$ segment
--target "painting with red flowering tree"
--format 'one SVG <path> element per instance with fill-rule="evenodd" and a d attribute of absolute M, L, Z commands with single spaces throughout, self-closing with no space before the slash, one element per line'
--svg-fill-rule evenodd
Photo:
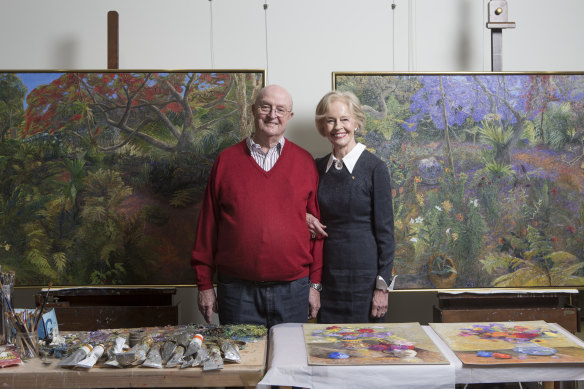
<path fill-rule="evenodd" d="M 189 263 L 199 204 L 213 160 L 220 151 L 244 138 L 252 130 L 251 103 L 264 82 L 264 71 L 164 71 L 0 72 L 0 262 L 3 271 L 15 270 L 18 285 L 134 285 L 173 285 L 194 283 Z"/>
<path fill-rule="evenodd" d="M 334 89 L 354 92 L 360 99 L 367 117 L 367 126 L 358 136 L 358 140 L 386 162 L 391 175 L 396 245 L 394 267 L 397 289 L 545 287 L 584 286 L 584 75 L 573 73 L 482 73 L 434 74 L 412 73 L 333 73 Z"/>
<path fill-rule="evenodd" d="M 552 363 L 557 364 L 584 363 L 584 349 L 581 345 L 564 334 L 560 330 L 544 321 L 521 321 L 519 322 L 489 322 L 467 323 L 430 323 L 431 327 L 453 351 L 464 364 L 473 365 L 530 364 Z"/>
<path fill-rule="evenodd" d="M 449 364 L 448 360 L 440 351 L 423 329 L 419 323 L 377 323 L 373 324 L 303 324 L 303 330 L 308 360 L 308 365 L 341 365 L 404 364 Z"/>

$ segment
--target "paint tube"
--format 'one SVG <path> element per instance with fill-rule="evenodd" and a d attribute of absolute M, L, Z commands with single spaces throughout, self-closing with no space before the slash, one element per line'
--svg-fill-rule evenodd
<path fill-rule="evenodd" d="M 165 366 L 168 368 L 172 368 L 178 366 L 178 365 L 183 363 L 183 359 L 185 348 L 182 346 L 177 346 L 173 354 Z"/>
<path fill-rule="evenodd" d="M 194 358 L 191 356 L 184 358 L 184 354 L 183 356 L 183 360 L 184 359 L 180 367 L 180 369 L 188 368 L 189 367 L 193 366 Z"/>
<path fill-rule="evenodd" d="M 162 363 L 165 364 L 169 361 L 177 347 L 176 343 L 175 342 L 171 340 L 166 340 L 168 341 L 165 341 L 160 350 L 161 355 L 162 359 Z"/>
<path fill-rule="evenodd" d="M 199 334 L 196 334 L 190 342 L 186 350 L 184 355 L 185 357 L 196 354 L 199 350 L 200 349 L 203 342 L 203 336 Z"/>
<path fill-rule="evenodd" d="M 89 343 L 80 347 L 67 357 L 63 358 L 58 364 L 58 366 L 65 367 L 74 367 L 80 361 L 86 358 L 93 348 Z"/>
<path fill-rule="evenodd" d="M 190 341 L 190 337 L 188 333 L 186 332 L 181 332 L 176 335 L 176 342 L 177 346 L 182 346 L 186 352 L 186 350 Z"/>
<path fill-rule="evenodd" d="M 134 349 L 132 349 L 125 352 L 118 354 L 116 354 L 115 359 L 116 364 L 115 362 L 110 363 L 106 362 L 108 365 L 116 367 L 128 367 L 133 365 L 137 358 L 136 357 L 136 353 Z"/>
<path fill-rule="evenodd" d="M 105 365 L 115 367 L 122 367 L 117 360 L 117 355 L 123 353 L 124 347 L 126 343 L 126 339 L 123 337 L 116 337 L 108 346 L 105 352 L 107 360 L 106 359 Z"/>
<path fill-rule="evenodd" d="M 99 359 L 103 355 L 104 351 L 104 347 L 101 344 L 94 347 L 86 358 L 76 364 L 76 367 L 85 368 L 87 369 L 92 368 Z"/>
<path fill-rule="evenodd" d="M 223 360 L 221 356 L 221 351 L 218 345 L 212 345 L 209 351 L 209 357 L 203 364 L 203 371 L 207 371 L 221 369 L 223 368 Z"/>
<path fill-rule="evenodd" d="M 223 354 L 225 361 L 239 363 L 241 362 L 241 358 L 238 347 L 232 340 L 226 339 L 219 339 L 219 343 L 221 351 Z"/>
<path fill-rule="evenodd" d="M 206 346 L 207 345 L 202 344 L 199 349 L 192 363 L 192 366 L 198 366 L 204 363 L 209 357 L 209 352 Z"/>
<path fill-rule="evenodd" d="M 135 360 L 131 364 L 135 366 L 142 364 L 146 360 L 148 352 L 151 346 L 154 342 L 151 336 L 146 336 L 141 339 L 142 340 L 131 349 L 135 354 Z"/>
<path fill-rule="evenodd" d="M 156 343 L 149 349 L 147 357 L 142 366 L 146 367 L 155 368 L 162 368 L 161 345 L 160 343 Z"/>

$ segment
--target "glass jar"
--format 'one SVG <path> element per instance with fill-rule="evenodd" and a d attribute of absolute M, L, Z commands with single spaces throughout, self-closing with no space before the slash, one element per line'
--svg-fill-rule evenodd
<path fill-rule="evenodd" d="M 38 338 L 38 334 L 36 331 L 24 332 L 17 330 L 16 335 L 14 342 L 16 348 L 21 360 L 24 360 L 33 358 L 38 357 L 39 343 Z"/>

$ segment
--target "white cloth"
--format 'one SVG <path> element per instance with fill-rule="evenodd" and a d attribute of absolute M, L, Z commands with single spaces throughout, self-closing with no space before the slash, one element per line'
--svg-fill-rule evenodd
<path fill-rule="evenodd" d="M 288 323 L 274 326 L 270 331 L 270 342 L 268 371 L 258 385 L 257 389 L 268 389 L 269 385 L 296 386 L 315 389 L 360 388 L 368 389 L 380 387 L 403 388 L 453 388 L 455 384 L 508 382 L 573 381 L 584 380 L 584 365 L 566 365 L 540 364 L 534 365 L 464 366 L 454 353 L 429 326 L 421 326 L 449 361 L 450 365 L 397 365 L 353 366 L 308 366 L 303 333 L 301 324 Z M 549 325 L 584 348 L 584 342 L 557 324 L 549 323 Z"/>

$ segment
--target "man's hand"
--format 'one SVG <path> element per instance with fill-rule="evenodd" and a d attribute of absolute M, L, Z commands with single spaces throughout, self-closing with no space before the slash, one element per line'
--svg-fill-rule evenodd
<path fill-rule="evenodd" d="M 306 222 L 310 233 L 313 238 L 317 236 L 321 236 L 328 237 L 328 234 L 325 232 L 326 226 L 321 223 L 315 216 L 309 213 L 306 213 Z"/>
<path fill-rule="evenodd" d="M 211 322 L 213 312 L 217 313 L 217 301 L 214 289 L 213 288 L 205 290 L 198 290 L 198 304 L 199 310 L 204 317 L 206 322 L 209 323 Z"/>
<path fill-rule="evenodd" d="M 309 295 L 309 311 L 308 320 L 316 318 L 318 312 L 320 308 L 320 292 L 311 287 L 310 286 Z"/>
<path fill-rule="evenodd" d="M 375 289 L 373 294 L 371 314 L 372 318 L 380 318 L 384 316 L 387 312 L 388 308 L 388 291 L 380 289 Z"/>

